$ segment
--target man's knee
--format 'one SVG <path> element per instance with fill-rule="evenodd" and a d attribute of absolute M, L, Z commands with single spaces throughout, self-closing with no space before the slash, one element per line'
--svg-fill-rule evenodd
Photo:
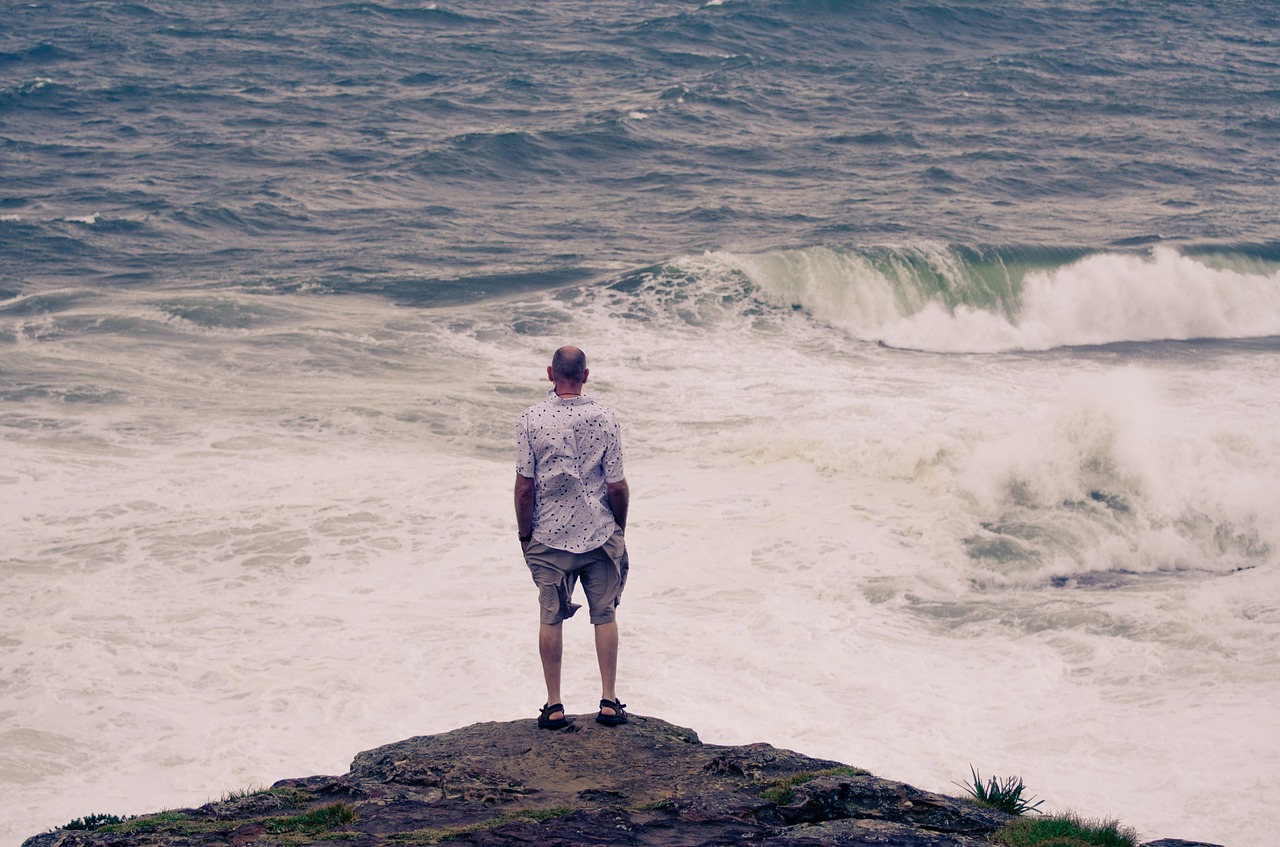
<path fill-rule="evenodd" d="M 568 601 L 561 592 L 553 589 L 549 591 L 540 591 L 539 602 L 539 623 L 544 626 L 557 626 L 575 614 L 581 606 Z"/>

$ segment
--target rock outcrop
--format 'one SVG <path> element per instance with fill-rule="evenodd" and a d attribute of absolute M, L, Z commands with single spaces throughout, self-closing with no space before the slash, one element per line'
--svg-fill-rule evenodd
<path fill-rule="evenodd" d="M 346 775 L 282 780 L 269 789 L 186 810 L 165 812 L 90 830 L 58 830 L 29 839 L 23 847 L 78 847 L 82 845 L 289 845 L 342 842 L 354 845 L 417 845 L 448 841 L 476 845 L 666 845 L 684 847 L 746 843 L 776 847 L 815 847 L 819 845 L 881 845 L 885 847 L 985 847 L 1010 816 L 975 804 L 876 777 L 852 767 L 761 744 L 733 747 L 702 744 L 695 732 L 652 717 L 634 716 L 628 725 L 608 729 L 581 715 L 569 728 L 555 732 L 536 729 L 534 721 L 477 724 L 439 735 L 418 737 L 359 754 Z"/>

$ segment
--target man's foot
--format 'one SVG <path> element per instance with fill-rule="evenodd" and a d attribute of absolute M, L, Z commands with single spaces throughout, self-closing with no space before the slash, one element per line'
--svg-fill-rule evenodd
<path fill-rule="evenodd" d="M 538 727 L 542 729 L 561 729 L 569 725 L 570 721 L 564 713 L 564 708 L 562 703 L 543 705 L 538 721 Z"/>
<path fill-rule="evenodd" d="M 596 722 L 608 726 L 615 726 L 627 723 L 628 717 L 624 710 L 625 705 L 618 700 L 601 699 L 600 704 L 600 711 L 596 717 Z"/>

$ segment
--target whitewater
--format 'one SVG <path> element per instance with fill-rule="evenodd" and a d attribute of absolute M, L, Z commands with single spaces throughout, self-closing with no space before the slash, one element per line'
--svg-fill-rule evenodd
<path fill-rule="evenodd" d="M 1213 268 L 1176 255 L 1091 257 L 1025 283 L 1050 290 L 1089 275 L 1128 276 L 1136 303 L 1171 263 L 1189 278 L 1181 301 L 1118 328 L 1120 338 L 1142 339 L 1213 314 L 1238 314 L 1242 337 L 1109 343 L 1093 325 L 1022 328 L 997 308 L 979 324 L 963 309 L 949 322 L 886 303 L 884 274 L 853 284 L 859 261 L 825 252 L 690 256 L 588 285 L 465 307 L 415 311 L 364 297 L 286 298 L 234 292 L 64 290 L 4 304 L 5 378 L 27 386 L 3 412 L 5 713 L 3 777 L 12 808 L 9 841 L 93 812 L 132 814 L 191 804 L 288 776 L 342 772 L 356 751 L 477 721 L 527 718 L 541 704 L 529 586 L 511 533 L 512 420 L 541 394 L 548 351 L 568 339 L 592 355 L 592 386 L 622 417 L 634 503 L 629 539 L 635 566 L 623 607 L 622 693 L 632 709 L 696 728 L 710 743 L 767 741 L 952 794 L 969 770 L 1022 776 L 1049 808 L 1117 816 L 1146 834 L 1259 844 L 1277 768 L 1277 570 L 1279 344 L 1251 333 L 1276 318 L 1275 277 Z M 589 632 L 568 630 L 566 696 L 571 711 L 590 711 L 594 688 Z M 1046 331 L 1082 344 L 1042 352 Z M 934 325 L 928 346 L 902 327 Z M 1238 301 L 1261 287 L 1252 310 Z"/>

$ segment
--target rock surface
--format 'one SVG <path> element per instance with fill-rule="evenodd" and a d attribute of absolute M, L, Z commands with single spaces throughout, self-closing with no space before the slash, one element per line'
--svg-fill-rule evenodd
<path fill-rule="evenodd" d="M 558 731 L 537 730 L 534 720 L 477 724 L 439 735 L 418 737 L 358 754 L 346 775 L 284 780 L 265 790 L 187 810 L 166 812 L 92 830 L 58 830 L 28 839 L 23 847 L 75 847 L 79 845 L 292 845 L 341 842 L 356 845 L 416 845 L 443 841 L 475 845 L 669 845 L 675 847 L 747 843 L 772 847 L 816 847 L 820 845 L 880 845 L 884 847 L 986 847 L 989 837 L 1010 819 L 1003 813 L 877 777 L 837 762 L 815 759 L 765 744 L 722 746 L 702 744 L 694 732 L 651 717 L 633 716 L 629 725 L 602 728 L 588 716 L 579 716 L 571 727 Z"/>

